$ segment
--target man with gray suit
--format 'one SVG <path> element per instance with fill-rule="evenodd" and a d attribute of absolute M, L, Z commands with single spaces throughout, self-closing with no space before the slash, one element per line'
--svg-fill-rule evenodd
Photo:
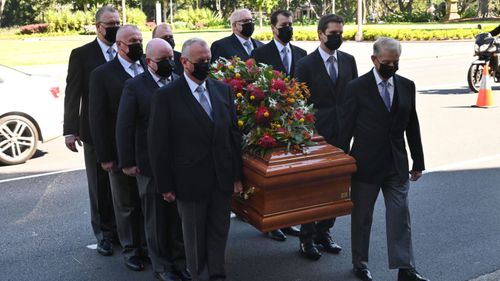
<path fill-rule="evenodd" d="M 162 39 L 157 38 L 151 40 L 146 47 L 146 58 L 147 70 L 126 82 L 120 101 L 116 126 L 116 135 L 119 164 L 125 174 L 136 178 L 144 217 L 144 226 L 149 257 L 150 257 L 155 277 L 159 280 L 169 281 L 180 280 L 190 280 L 190 276 L 185 269 L 185 258 L 180 220 L 175 202 L 169 203 L 163 200 L 161 195 L 156 190 L 149 161 L 147 142 L 147 131 L 152 97 L 157 89 L 164 86 L 180 76 L 173 73 L 174 65 L 174 53 L 168 42 Z"/>
<path fill-rule="evenodd" d="M 237 118 L 231 88 L 222 82 L 208 78 L 211 54 L 206 42 L 201 39 L 193 38 L 185 42 L 182 49 L 181 61 L 184 67 L 184 75 L 163 87 L 153 96 L 148 133 L 148 145 L 153 173 L 157 189 L 162 193 L 165 200 L 169 202 L 176 200 L 182 224 L 188 268 L 194 280 L 226 280 L 225 261 L 225 251 L 230 223 L 230 207 L 232 192 L 242 192 L 241 134 L 237 124 Z"/>
<path fill-rule="evenodd" d="M 416 181 L 421 177 L 424 169 L 424 158 L 415 101 L 416 92 L 414 82 L 396 74 L 402 47 L 398 41 L 390 38 L 380 38 L 374 43 L 372 59 L 374 68 L 364 75 L 350 82 L 347 86 L 340 127 L 339 146 L 356 159 L 358 169 L 353 176 L 351 188 L 353 207 L 351 219 L 352 260 L 354 273 L 360 280 L 373 280 L 368 268 L 369 244 L 374 205 L 381 189 L 383 194 L 386 208 L 386 226 L 389 262 L 389 269 L 399 269 L 397 281 L 429 281 L 416 271 L 413 254 L 408 196 L 409 190 L 409 180 Z M 410 171 L 404 137 L 405 132 L 414 165 Z M 354 140 L 351 149 L 349 144 L 354 136 Z"/>

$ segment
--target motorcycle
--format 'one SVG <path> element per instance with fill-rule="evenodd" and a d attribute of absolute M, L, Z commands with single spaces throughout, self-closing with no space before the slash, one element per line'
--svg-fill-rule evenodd
<path fill-rule="evenodd" d="M 475 44 L 474 48 L 475 54 L 478 58 L 472 62 L 467 75 L 467 79 L 470 90 L 474 92 L 478 92 L 480 87 L 481 80 L 483 75 L 483 69 L 485 65 L 489 65 L 489 73 L 496 83 L 500 83 L 500 64 L 499 60 L 500 48 L 500 38 L 491 37 L 490 33 L 481 33 L 475 37 Z"/>

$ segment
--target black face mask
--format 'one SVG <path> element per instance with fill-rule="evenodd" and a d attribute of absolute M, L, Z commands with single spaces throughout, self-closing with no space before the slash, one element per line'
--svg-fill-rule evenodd
<path fill-rule="evenodd" d="M 282 42 L 286 44 L 291 41 L 291 40 L 293 36 L 293 27 L 289 26 L 285 26 L 283 27 L 278 29 L 278 37 Z"/>
<path fill-rule="evenodd" d="M 142 43 L 132 43 L 134 44 L 127 45 L 129 49 L 127 56 L 130 60 L 134 61 L 134 62 L 139 60 L 143 55 L 143 48 Z"/>
<path fill-rule="evenodd" d="M 330 35 L 327 35 L 327 41 L 325 42 L 325 46 L 332 51 L 337 50 L 341 45 L 343 41 L 342 39 L 342 35 L 340 34 L 334 34 Z"/>
<path fill-rule="evenodd" d="M 210 66 L 209 62 L 200 62 L 196 63 L 192 63 L 194 66 L 194 70 L 191 74 L 197 79 L 201 81 L 204 81 L 207 77 L 209 72 Z"/>
<path fill-rule="evenodd" d="M 398 69 L 398 63 L 394 63 L 394 66 L 391 66 L 387 64 L 380 63 L 380 66 L 378 70 L 379 74 L 385 79 L 388 79 L 395 75 Z"/>
<path fill-rule="evenodd" d="M 111 43 L 115 43 L 116 41 L 116 35 L 119 28 L 119 26 L 111 26 L 113 27 L 109 27 L 105 28 L 106 32 L 106 33 L 104 37 L 107 41 Z"/>
<path fill-rule="evenodd" d="M 175 47 L 175 42 L 173 37 L 169 37 L 167 38 L 163 38 L 165 41 L 169 43 L 173 50 Z"/>
<path fill-rule="evenodd" d="M 253 22 L 249 22 L 249 23 L 242 24 L 242 29 L 241 34 L 246 37 L 251 37 L 254 31 L 254 24 Z"/>
<path fill-rule="evenodd" d="M 174 61 L 169 59 L 167 59 L 157 62 L 156 61 L 157 66 L 157 70 L 154 72 L 159 76 L 165 78 L 170 77 L 175 67 Z"/>

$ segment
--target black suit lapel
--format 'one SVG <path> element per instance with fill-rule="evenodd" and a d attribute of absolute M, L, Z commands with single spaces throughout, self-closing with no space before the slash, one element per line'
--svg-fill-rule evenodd
<path fill-rule="evenodd" d="M 384 114 L 389 114 L 389 112 L 386 107 L 383 99 L 381 95 L 376 81 L 375 76 L 372 69 L 370 72 L 369 78 L 370 80 L 367 86 L 370 88 L 366 90 L 369 93 L 374 93 L 375 97 L 373 97 L 375 101 L 374 106 L 378 106 L 379 107 L 379 111 L 386 113 Z"/>
<path fill-rule="evenodd" d="M 277 66 L 275 69 L 276 70 L 284 72 L 285 72 L 285 68 L 283 63 L 282 61 L 282 57 L 273 39 L 268 44 L 270 48 L 271 53 L 269 54 L 272 59 L 274 62 L 270 65 Z"/>
<path fill-rule="evenodd" d="M 105 57 L 96 38 L 93 42 L 92 47 L 92 52 L 95 54 L 89 57 L 90 58 L 95 58 L 96 60 L 96 64 L 99 65 L 103 64 L 107 62 Z"/>
<path fill-rule="evenodd" d="M 147 68 L 143 73 L 144 74 L 141 74 L 144 80 L 145 84 L 149 89 L 154 91 L 155 90 L 159 88 L 158 84 L 148 70 Z"/>
<path fill-rule="evenodd" d="M 325 62 L 324 62 L 318 49 L 314 52 L 314 63 L 313 65 L 318 68 L 319 81 L 328 81 L 324 83 L 329 86 L 329 88 L 332 93 L 332 99 L 334 94 L 335 96 L 336 90 L 332 81 L 329 75 L 325 66 Z"/>
<path fill-rule="evenodd" d="M 249 56 L 247 52 L 239 40 L 234 33 L 231 36 L 231 40 L 233 47 L 237 52 L 237 54 L 235 54 L 243 60 Z"/>
<path fill-rule="evenodd" d="M 112 66 L 114 67 L 116 71 L 115 74 L 120 76 L 120 80 L 125 81 L 133 77 L 124 69 L 118 58 L 119 55 L 117 54 L 113 60 L 112 62 Z"/>
<path fill-rule="evenodd" d="M 197 120 L 201 121 L 197 123 L 204 129 L 207 134 L 211 134 L 212 132 L 213 123 L 208 116 L 191 91 L 185 77 L 181 75 L 182 83 L 184 84 L 182 93 L 179 93 L 184 101 L 186 105 L 191 111 Z"/>

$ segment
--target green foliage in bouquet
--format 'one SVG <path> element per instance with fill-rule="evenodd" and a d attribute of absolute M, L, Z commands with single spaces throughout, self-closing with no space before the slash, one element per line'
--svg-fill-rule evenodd
<path fill-rule="evenodd" d="M 307 98 L 311 95 L 306 85 L 286 76 L 281 72 L 273 70 L 272 66 L 262 64 L 257 65 L 253 58 L 243 62 L 240 58 L 236 57 L 230 60 L 222 58 L 212 64 L 212 77 L 226 83 L 231 86 L 235 94 L 234 100 L 238 118 L 238 124 L 243 134 L 243 141 L 242 146 L 243 150 L 255 155 L 263 156 L 272 149 L 278 147 L 284 147 L 287 151 L 301 151 L 304 146 L 316 144 L 310 138 L 315 134 L 314 119 L 314 111 L 313 106 L 307 104 Z"/>

